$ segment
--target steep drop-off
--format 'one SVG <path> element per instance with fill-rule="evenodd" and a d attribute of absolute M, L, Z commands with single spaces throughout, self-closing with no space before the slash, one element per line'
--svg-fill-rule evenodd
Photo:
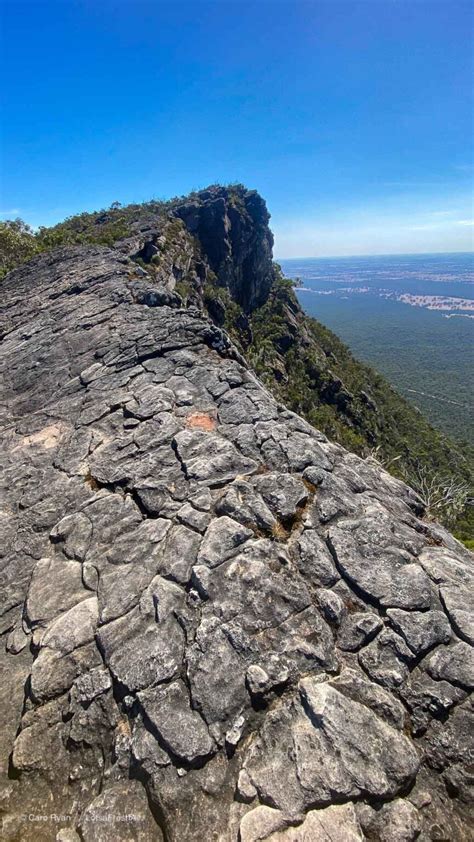
<path fill-rule="evenodd" d="M 356 840 L 390 841 L 470 840 L 472 707 L 469 695 L 474 683 L 472 605 L 472 555 L 443 529 L 425 518 L 421 498 L 371 459 L 364 460 L 334 443 L 284 406 L 260 383 L 228 336 L 197 306 L 183 307 L 183 296 L 199 304 L 219 282 L 220 256 L 212 264 L 178 218 L 165 217 L 159 230 L 130 230 L 117 247 L 79 245 L 48 252 L 8 275 L 4 282 L 0 359 L 3 379 L 2 423 L 2 561 L 1 800 L 4 839 L 66 842 L 127 840 L 185 842 L 203 839 L 224 842 Z M 266 234 L 263 228 L 220 251 L 235 289 L 258 289 L 258 264 L 239 258 Z M 253 330 L 248 317 L 236 313 L 241 332 Z M 259 264 L 266 278 L 270 255 Z"/>

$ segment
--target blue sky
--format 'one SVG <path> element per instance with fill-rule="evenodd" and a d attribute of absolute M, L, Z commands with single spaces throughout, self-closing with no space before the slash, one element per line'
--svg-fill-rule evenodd
<path fill-rule="evenodd" d="M 20 215 L 32 225 L 51 224 L 77 211 L 98 209 L 118 200 L 124 203 L 179 194 L 215 182 L 241 181 L 263 193 L 272 214 L 276 257 L 472 250 L 473 122 L 472 3 L 458 0 L 290 0 L 223 0 L 169 3 L 152 0 L 2 0 L 3 99 L 0 210 L 3 217 Z"/>

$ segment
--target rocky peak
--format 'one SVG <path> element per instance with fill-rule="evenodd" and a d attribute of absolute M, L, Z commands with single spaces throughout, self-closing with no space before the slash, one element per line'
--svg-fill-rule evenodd
<path fill-rule="evenodd" d="M 195 194 L 174 208 L 174 215 L 183 220 L 189 232 L 197 238 L 213 272 L 217 277 L 219 285 L 228 289 L 234 299 L 247 313 L 266 302 L 274 276 L 272 260 L 273 237 L 268 225 L 270 217 L 264 201 L 257 191 L 238 186 L 228 187 L 212 187 Z"/>
<path fill-rule="evenodd" d="M 3 474 L 0 648 L 2 837 L 13 842 L 103 842 L 138 839 L 142 842 L 193 842 L 199 838 L 227 842 L 295 842 L 331 839 L 400 842 L 470 839 L 472 708 L 469 694 L 473 689 L 472 556 L 446 530 L 424 519 L 418 496 L 372 461 L 350 454 L 276 400 L 252 372 L 227 335 L 195 307 L 185 308 L 174 290 L 180 273 L 198 272 L 188 233 L 167 220 L 154 277 L 128 256 L 129 247 L 77 246 L 44 254 L 6 277 L 1 341 Z M 230 236 L 230 201 L 216 188 L 201 200 L 223 223 L 231 253 L 252 256 L 251 237 L 242 235 L 240 252 Z M 263 215 L 261 203 L 250 193 L 247 202 Z M 201 199 L 190 201 L 199 225 Z"/>

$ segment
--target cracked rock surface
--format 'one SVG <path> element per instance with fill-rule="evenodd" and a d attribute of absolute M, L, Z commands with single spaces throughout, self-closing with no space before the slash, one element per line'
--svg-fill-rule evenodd
<path fill-rule="evenodd" d="M 2 400 L 1 619 L 1 780 L 2 838 L 9 840 L 140 840 L 240 842 L 313 842 L 469 840 L 471 825 L 474 656 L 472 646 L 472 556 L 444 530 L 420 519 L 417 495 L 373 462 L 348 453 L 273 400 L 223 333 L 194 308 L 183 309 L 172 296 L 139 293 L 144 274 L 120 251 L 91 246 L 71 248 L 44 255 L 8 276 L 3 287 Z"/>

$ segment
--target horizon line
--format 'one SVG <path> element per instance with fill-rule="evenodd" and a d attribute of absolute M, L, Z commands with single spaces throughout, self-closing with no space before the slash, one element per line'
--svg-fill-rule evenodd
<path fill-rule="evenodd" d="M 444 255 L 472 255 L 474 258 L 474 249 L 468 251 L 464 250 L 454 251 L 424 252 L 396 252 L 370 253 L 362 253 L 347 255 L 338 255 L 334 254 L 328 255 L 310 255 L 294 257 L 273 256 L 275 261 L 283 260 L 287 261 L 292 260 L 298 261 L 299 260 L 337 259 L 343 259 L 379 257 L 404 257 L 421 256 Z"/>

